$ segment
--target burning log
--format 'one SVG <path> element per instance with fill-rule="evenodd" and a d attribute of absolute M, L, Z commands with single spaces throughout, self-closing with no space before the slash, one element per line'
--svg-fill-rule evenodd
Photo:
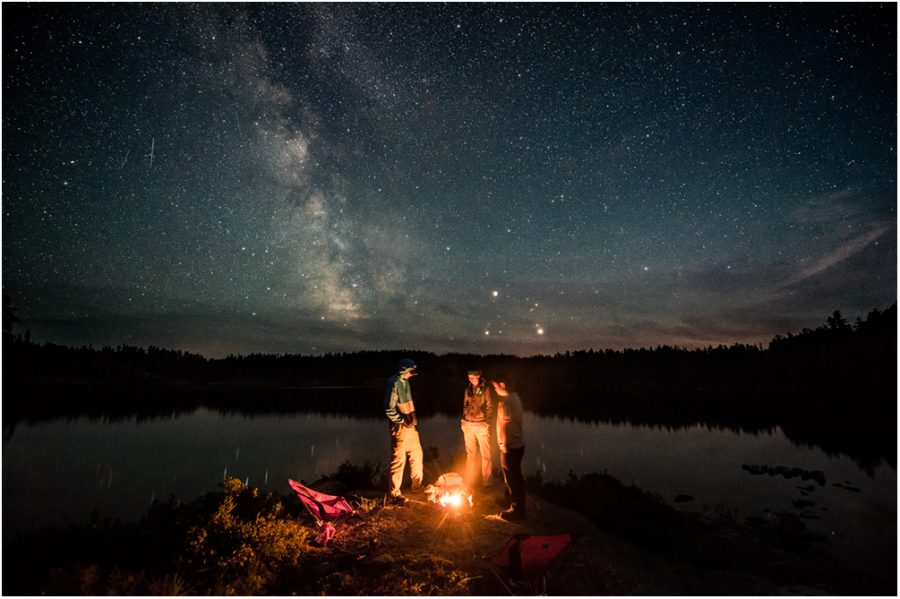
<path fill-rule="evenodd" d="M 468 491 L 464 483 L 462 476 L 454 472 L 442 474 L 433 485 L 428 485 L 425 489 L 425 493 L 429 501 L 446 508 L 459 509 L 473 506 L 472 496 Z"/>

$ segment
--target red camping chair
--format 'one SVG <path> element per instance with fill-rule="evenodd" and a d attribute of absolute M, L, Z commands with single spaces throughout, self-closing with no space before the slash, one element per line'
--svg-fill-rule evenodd
<path fill-rule="evenodd" d="M 570 534 L 554 535 L 550 536 L 519 534 L 511 537 L 505 546 L 499 553 L 492 557 L 485 558 L 491 565 L 505 569 L 512 579 L 528 582 L 535 591 L 546 584 L 545 575 L 548 569 L 554 560 L 570 542 L 572 538 Z"/>
<path fill-rule="evenodd" d="M 289 484 L 296 493 L 303 504 L 315 519 L 321 534 L 316 538 L 320 544 L 324 545 L 331 541 L 337 532 L 329 521 L 346 514 L 351 514 L 355 512 L 344 497 L 330 495 L 319 492 L 289 478 Z"/>

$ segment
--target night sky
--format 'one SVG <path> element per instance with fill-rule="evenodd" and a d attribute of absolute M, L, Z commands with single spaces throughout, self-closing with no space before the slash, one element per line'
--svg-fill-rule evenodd
<path fill-rule="evenodd" d="M 851 319 L 897 302 L 896 5 L 892 4 L 526 4 L 228 4 L 166 4 L 24 5 L 2 6 L 2 283 L 32 339 L 74 345 L 154 345 L 218 356 L 234 353 L 312 353 L 395 348 L 526 355 L 581 349 L 768 342 L 775 335 L 821 325 L 835 309 Z"/>

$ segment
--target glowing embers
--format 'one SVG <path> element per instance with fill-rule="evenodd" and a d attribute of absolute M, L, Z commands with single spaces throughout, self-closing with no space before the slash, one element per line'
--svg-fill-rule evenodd
<path fill-rule="evenodd" d="M 456 508 L 462 507 L 466 502 L 467 498 L 470 506 L 471 506 L 471 497 L 464 498 L 464 494 L 461 492 L 456 492 L 454 493 L 446 493 L 439 497 L 437 503 L 445 507 L 449 506 Z"/>
<path fill-rule="evenodd" d="M 427 498 L 432 502 L 445 508 L 457 509 L 461 509 L 473 506 L 472 496 L 468 492 L 465 486 L 462 476 L 454 472 L 442 474 L 433 485 L 428 485 L 425 490 Z"/>

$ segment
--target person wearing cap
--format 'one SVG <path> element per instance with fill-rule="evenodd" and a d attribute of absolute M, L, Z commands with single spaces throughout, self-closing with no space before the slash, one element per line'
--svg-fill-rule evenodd
<path fill-rule="evenodd" d="M 525 494 L 524 481 L 521 468 L 525 448 L 524 441 L 523 410 L 520 397 L 505 380 L 493 380 L 492 384 L 497 398 L 497 411 L 496 430 L 505 487 L 503 502 L 510 507 L 499 514 L 501 518 L 509 521 L 522 520 L 525 516 Z"/>
<path fill-rule="evenodd" d="M 390 496 L 396 503 L 405 503 L 406 499 L 402 495 L 400 489 L 407 460 L 408 458 L 413 491 L 420 488 L 423 480 L 423 452 L 417 430 L 417 419 L 409 382 L 410 378 L 415 375 L 416 363 L 408 358 L 400 361 L 397 374 L 389 379 L 386 387 L 384 407 L 386 415 L 390 422 L 391 449 L 390 476 Z"/>
<path fill-rule="evenodd" d="M 477 482 L 477 474 L 479 470 L 479 452 L 481 479 L 483 485 L 491 485 L 492 466 L 491 439 L 490 429 L 494 406 L 490 388 L 482 377 L 480 370 L 472 369 L 467 374 L 469 382 L 464 392 L 463 412 L 461 422 L 461 427 L 464 439 L 466 454 L 466 481 L 470 489 L 474 489 Z"/>

